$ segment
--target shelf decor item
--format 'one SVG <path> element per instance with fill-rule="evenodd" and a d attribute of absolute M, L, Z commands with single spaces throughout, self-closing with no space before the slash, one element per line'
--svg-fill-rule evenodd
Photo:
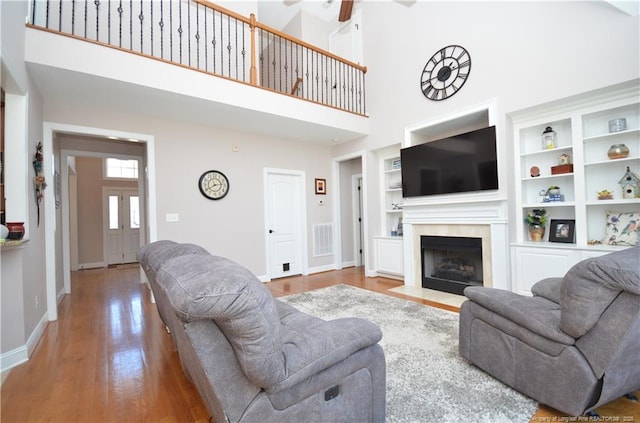
<path fill-rule="evenodd" d="M 553 127 L 548 126 L 542 134 L 542 142 L 543 150 L 548 150 L 556 148 L 557 134 L 552 128 Z"/>
<path fill-rule="evenodd" d="M 611 159 L 618 159 L 625 158 L 629 155 L 629 151 L 628 147 L 624 144 L 613 144 L 609 149 L 607 153 L 608 157 Z"/>
<path fill-rule="evenodd" d="M 608 210 L 606 216 L 606 222 L 605 237 L 602 243 L 609 245 L 614 245 L 633 246 L 638 245 L 640 237 L 640 212 L 629 212 Z"/>
<path fill-rule="evenodd" d="M 546 211 L 545 209 L 532 209 L 528 214 L 525 219 L 525 221 L 528 225 L 529 235 L 531 241 L 542 241 L 544 237 L 545 231 L 545 224 L 547 220 Z"/>
<path fill-rule="evenodd" d="M 550 229 L 549 240 L 550 242 L 573 243 L 575 238 L 575 220 L 556 220 L 552 219 L 550 223 Z"/>
<path fill-rule="evenodd" d="M 6 225 L 9 231 L 6 238 L 8 240 L 21 240 L 24 236 L 25 230 L 24 226 L 24 222 L 7 222 Z"/>
<path fill-rule="evenodd" d="M 597 192 L 597 199 L 600 200 L 610 200 L 614 198 L 613 193 L 614 192 L 606 189 L 603 190 Z"/>
<path fill-rule="evenodd" d="M 39 227 L 40 219 L 40 205 L 44 198 L 44 190 L 47 186 L 44 175 L 43 164 L 44 157 L 43 154 L 43 147 L 42 142 L 38 142 L 32 163 L 35 173 L 34 184 L 35 198 L 37 209 L 37 224 Z"/>
<path fill-rule="evenodd" d="M 626 120 L 626 118 L 617 118 L 609 121 L 608 124 L 609 128 L 609 132 L 612 133 L 624 131 L 627 129 Z"/>
<path fill-rule="evenodd" d="M 558 158 L 559 165 L 551 166 L 551 173 L 552 175 L 569 173 L 573 173 L 573 164 L 570 163 L 570 155 L 566 153 L 562 153 Z"/>
<path fill-rule="evenodd" d="M 551 185 L 546 191 L 544 197 L 544 202 L 563 202 L 565 198 L 563 194 L 560 194 L 560 189 L 561 188 L 556 185 Z"/>
<path fill-rule="evenodd" d="M 629 199 L 640 198 L 640 177 L 639 177 L 631 171 L 629 166 L 626 167 L 626 172 L 622 178 L 618 182 L 622 188 L 622 199 Z"/>

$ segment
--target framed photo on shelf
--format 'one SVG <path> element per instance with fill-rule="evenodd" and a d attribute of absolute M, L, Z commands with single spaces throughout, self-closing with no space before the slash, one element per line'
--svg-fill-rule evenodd
<path fill-rule="evenodd" d="M 575 220 L 558 220 L 552 219 L 550 222 L 549 242 L 570 243 L 575 243 Z"/>
<path fill-rule="evenodd" d="M 326 179 L 316 178 L 315 179 L 315 194 L 318 195 L 326 195 Z"/>
<path fill-rule="evenodd" d="M 401 160 L 399 159 L 393 159 L 391 168 L 392 170 L 396 170 L 401 169 Z"/>

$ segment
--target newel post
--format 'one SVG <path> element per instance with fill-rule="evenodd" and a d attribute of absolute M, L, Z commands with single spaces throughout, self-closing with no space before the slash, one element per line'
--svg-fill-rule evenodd
<path fill-rule="evenodd" d="M 251 13 L 250 16 L 251 45 L 251 52 L 250 75 L 250 83 L 253 85 L 257 85 L 257 78 L 256 55 L 256 46 L 255 37 L 256 19 L 255 14 Z"/>

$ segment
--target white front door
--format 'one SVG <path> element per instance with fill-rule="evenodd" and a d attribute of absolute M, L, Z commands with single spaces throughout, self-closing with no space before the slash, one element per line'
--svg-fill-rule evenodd
<path fill-rule="evenodd" d="M 303 190 L 303 174 L 282 172 L 275 170 L 267 170 L 265 181 L 265 200 L 266 214 L 265 219 L 266 225 L 268 273 L 269 278 L 278 278 L 302 273 L 303 267 L 302 259 L 303 255 L 303 233 L 302 226 L 304 221 Z"/>
<path fill-rule="evenodd" d="M 140 203 L 137 189 L 106 189 L 104 202 L 105 204 L 105 248 L 108 265 L 114 264 L 131 263 L 136 261 L 136 253 L 140 244 Z"/>

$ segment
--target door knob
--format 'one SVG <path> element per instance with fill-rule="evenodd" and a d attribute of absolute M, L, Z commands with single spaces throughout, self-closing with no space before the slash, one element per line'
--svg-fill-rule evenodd
<path fill-rule="evenodd" d="M 271 228 L 268 232 L 270 233 L 270 234 L 274 232 Z"/>

